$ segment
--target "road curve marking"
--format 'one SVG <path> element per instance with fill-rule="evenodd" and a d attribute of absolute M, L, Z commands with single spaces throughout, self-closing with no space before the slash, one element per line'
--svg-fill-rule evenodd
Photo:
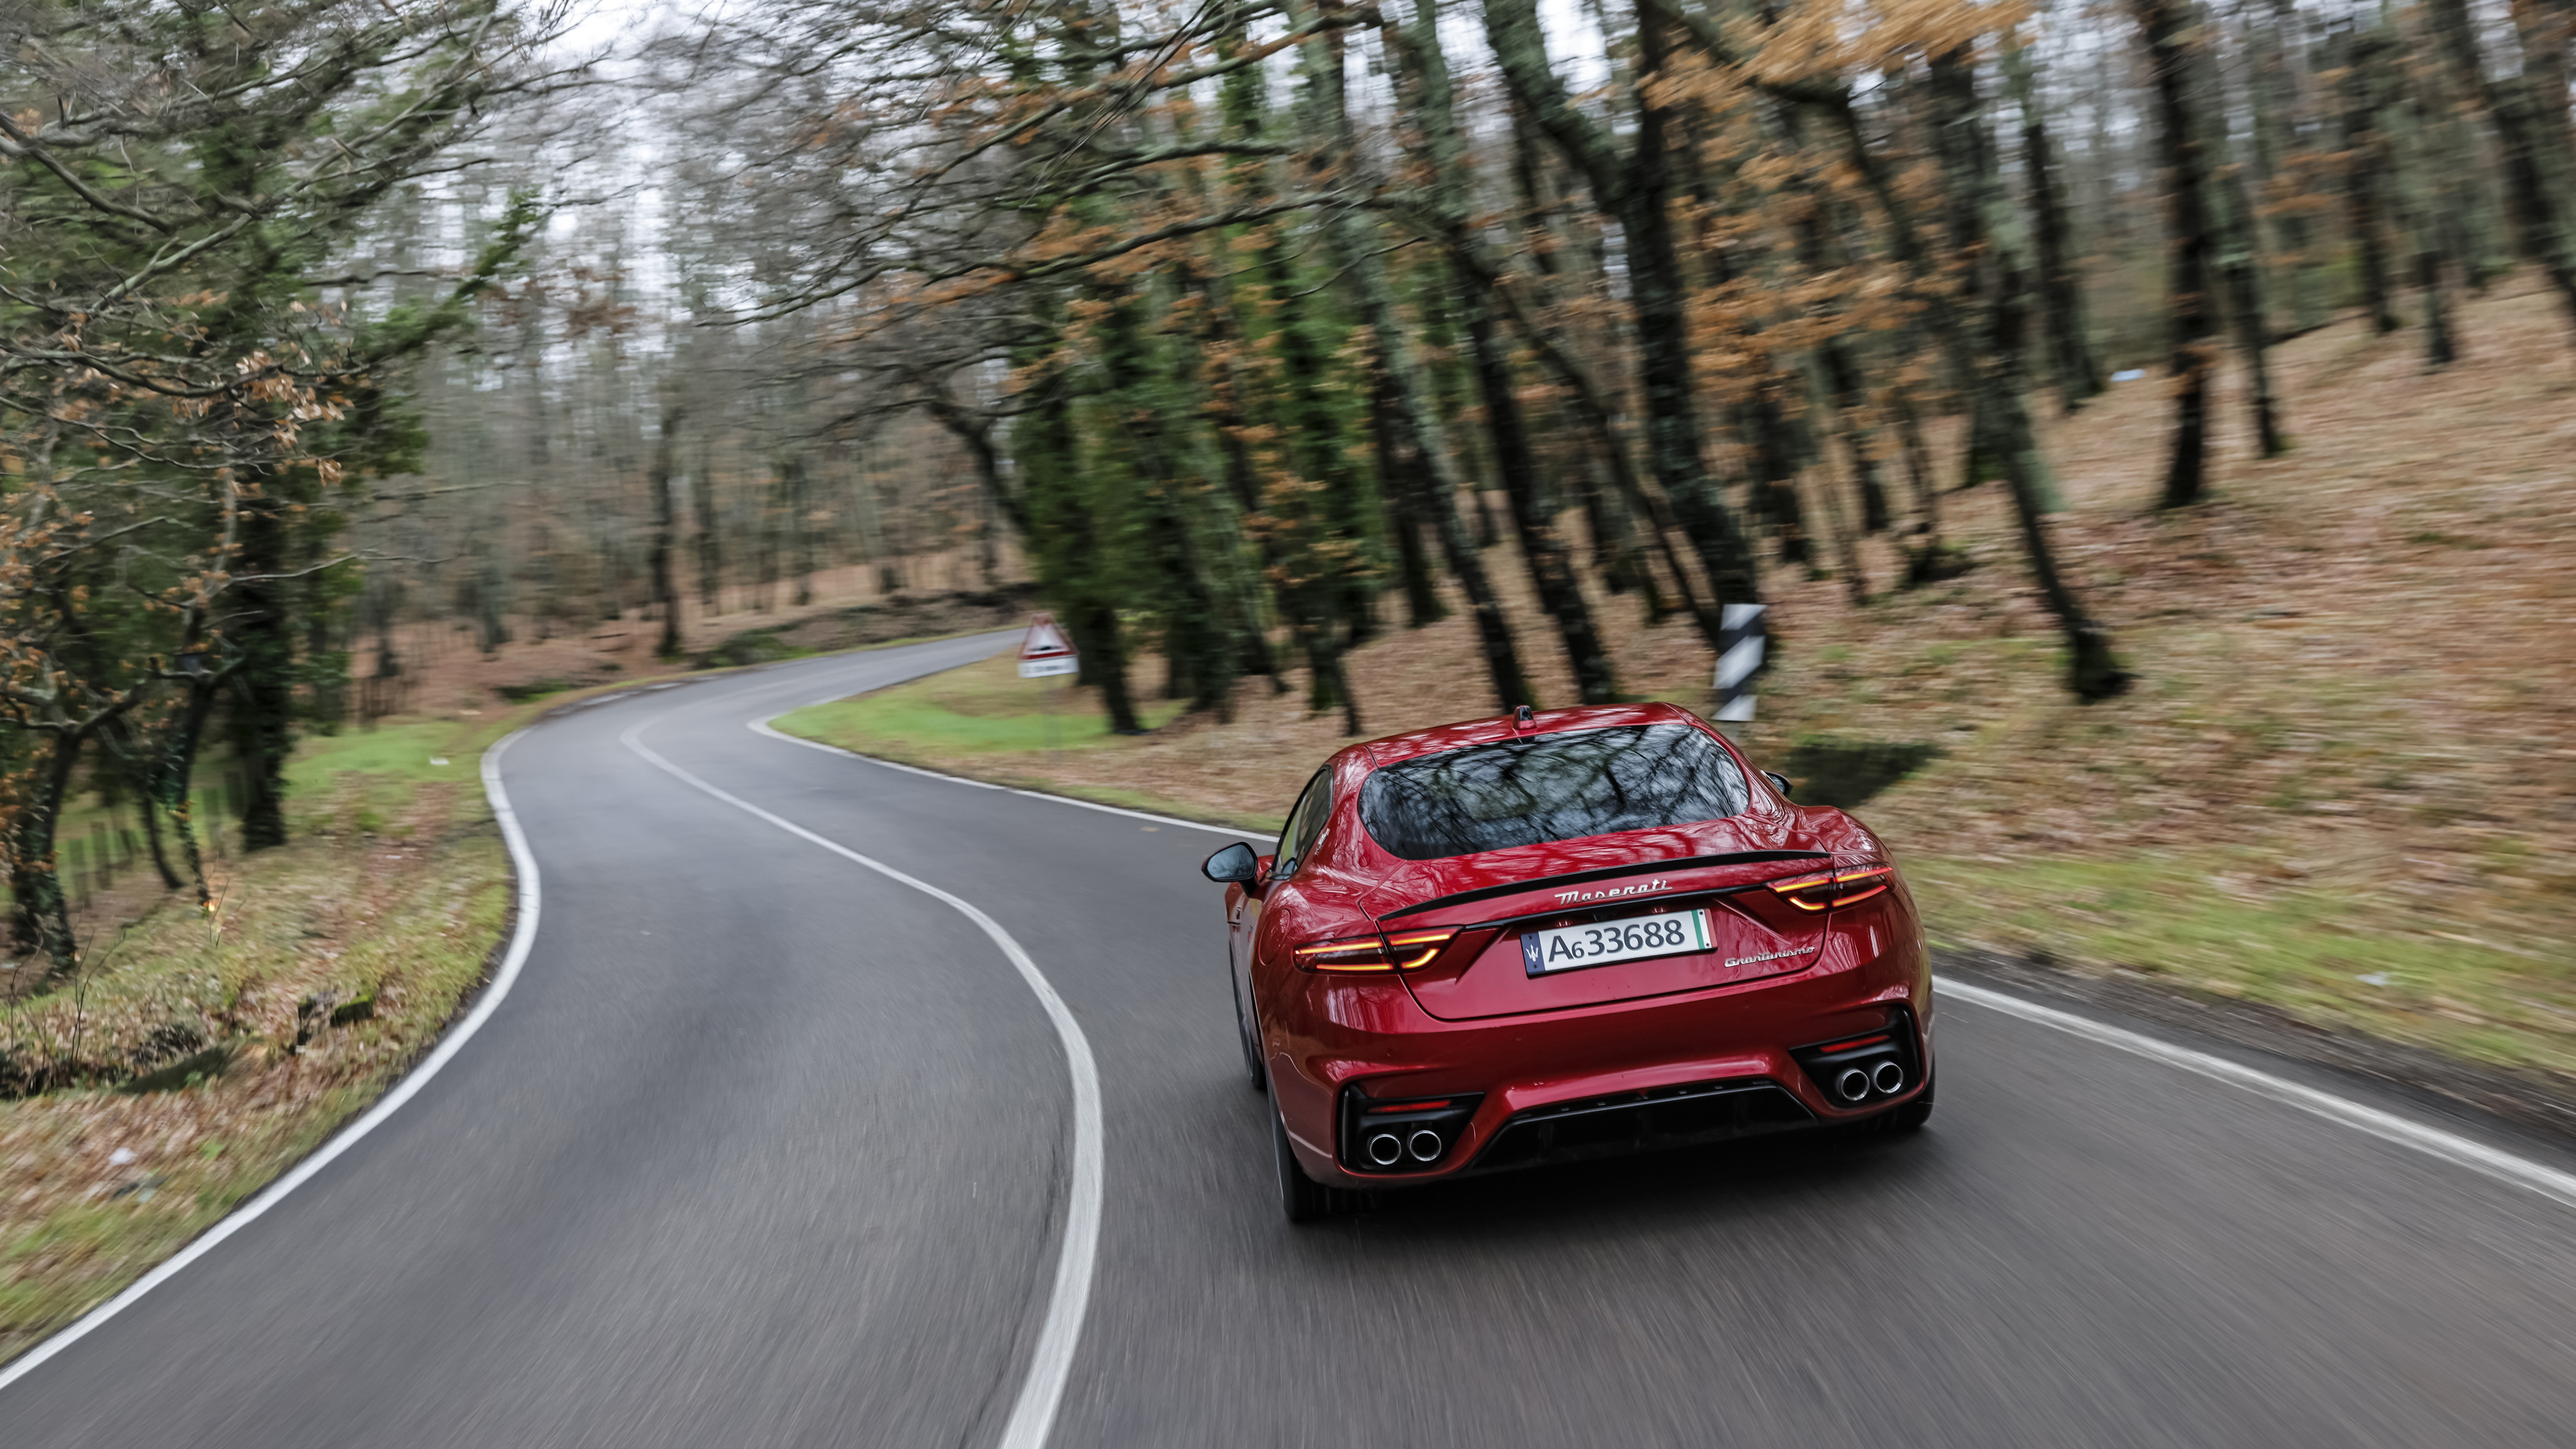
<path fill-rule="evenodd" d="M 540 913 L 539 871 L 500 778 L 498 764 L 504 751 L 527 732 L 524 727 L 501 739 L 483 754 L 481 771 L 487 796 L 514 863 L 518 879 L 517 915 L 513 935 L 501 966 L 466 1018 L 444 1036 L 432 1052 L 364 1113 L 294 1167 L 121 1292 L 0 1369 L 0 1389 L 4 1389 L 109 1320 L 275 1206 L 402 1107 L 452 1059 L 496 1011 L 513 986 L 533 945 Z"/>
<path fill-rule="evenodd" d="M 1937 986 L 1942 994 L 2172 1066 L 2273 1100 L 2364 1133 L 2546 1197 L 2565 1206 L 2576 1207 L 2576 1176 L 2456 1134 L 2220 1057 L 1998 991 L 1943 976 Z"/>
<path fill-rule="evenodd" d="M 1030 1367 L 999 1441 L 1000 1449 L 1043 1449 L 1067 1384 L 1092 1288 L 1102 1210 L 1104 1166 L 1102 1111 L 1097 1066 L 1086 1038 L 1069 1007 L 1022 946 L 994 919 L 965 899 L 854 850 L 714 786 L 667 760 L 641 741 L 642 731 L 657 720 L 644 720 L 626 729 L 619 738 L 628 749 L 678 780 L 800 838 L 946 903 L 979 926 L 1011 962 L 1043 1006 L 1063 1045 L 1071 1078 L 1075 1112 L 1072 1174 L 1063 1241 L 1049 1303 L 1032 1355 Z"/>
<path fill-rule="evenodd" d="M 770 722 L 783 714 L 848 697 L 838 693 L 821 699 L 746 721 L 746 727 L 758 734 L 880 766 L 930 778 L 1084 808 L 1100 812 L 1242 838 L 1254 832 L 1098 803 L 1060 794 L 1031 790 L 925 769 L 869 755 L 776 730 Z"/>

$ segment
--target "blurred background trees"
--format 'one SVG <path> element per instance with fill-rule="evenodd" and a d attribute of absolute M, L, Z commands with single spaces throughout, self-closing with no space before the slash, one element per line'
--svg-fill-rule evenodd
<path fill-rule="evenodd" d="M 2294 447 L 2301 419 L 2266 382 L 2266 349 L 2348 310 L 2417 332 L 2427 368 L 2458 358 L 2457 299 L 2528 263 L 2576 320 L 2576 145 L 2570 145 L 2570 1 L 2135 0 L 2116 5 L 1635 4 L 774 0 L 684 21 L 611 14 L 615 56 L 578 57 L 557 11 L 499 0 L 225 8 L 124 0 L 11 9 L 0 135 L 6 307 L 0 576 L 12 895 L 27 948 L 66 951 L 51 833 L 69 795 L 92 786 L 146 801 L 173 880 L 186 873 L 194 761 L 213 742 L 244 769 L 244 843 L 278 838 L 278 764 L 294 733 L 399 708 L 422 642 L 466 631 L 481 652 L 646 617 L 664 655 L 689 648 L 688 620 L 1031 581 L 1072 632 L 1113 725 L 1133 730 L 1148 691 L 1225 717 L 1246 680 L 1368 728 L 1343 660 L 1375 638 L 1466 612 L 1495 706 L 1529 701 L 1533 660 L 1561 658 L 1581 700 L 1619 697 L 1608 638 L 1676 616 L 1714 640 L 1720 605 L 1761 602 L 1776 571 L 1833 572 L 1851 611 L 1964 566 L 1941 529 L 1945 492 L 2005 489 L 2028 589 L 2061 631 L 2064 687 L 2083 700 L 2118 694 L 2133 671 L 2051 535 L 2061 496 L 2037 421 L 2101 394 L 2111 369 L 2152 367 L 2174 408 L 2163 488 L 2138 507 L 2186 507 L 2225 485 L 2209 440 L 2237 428 L 2266 456 Z M 2242 368 L 2244 416 L 2222 416 L 2212 376 Z M 1826 621 L 1776 618 L 1785 648 Z"/>

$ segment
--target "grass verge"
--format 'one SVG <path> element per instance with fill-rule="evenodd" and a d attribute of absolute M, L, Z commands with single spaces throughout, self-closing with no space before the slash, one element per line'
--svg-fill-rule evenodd
<path fill-rule="evenodd" d="M 2312 1023 L 2425 1048 L 2456 1059 L 2576 1080 L 2576 1011 L 2570 1011 L 2571 975 L 2562 961 L 2503 939 L 2481 939 L 2439 919 L 2425 919 L 2379 889 L 2350 881 L 2300 879 L 2283 869 L 2287 852 L 2242 845 L 2205 852 L 2131 852 L 2107 858 L 2007 862 L 1930 854 L 1904 857 L 1936 945 L 2004 953 L 2089 974 L 2115 973 L 2275 1007 Z"/>
<path fill-rule="evenodd" d="M 1122 737 L 1112 733 L 1088 696 L 1063 680 L 1020 680 L 1013 656 L 1003 655 L 916 681 L 791 712 L 773 721 L 778 730 L 875 757 L 1024 788 L 1036 788 L 1094 802 L 1241 827 L 1253 835 L 1276 835 L 1280 819 L 1192 796 L 1155 781 L 1148 759 L 1152 737 Z M 1067 780 L 1059 767 L 1072 760 L 1119 761 L 1134 757 L 1137 768 L 1103 779 Z M 1148 729 L 1167 725 L 1182 713 L 1179 702 L 1156 700 L 1139 706 Z"/>
<path fill-rule="evenodd" d="M 390 721 L 374 730 L 306 740 L 290 765 L 291 842 L 253 856 L 208 862 L 215 906 L 200 912 L 183 893 L 163 898 L 121 932 L 89 940 L 78 973 L 9 1005 L 5 1049 L 16 1062 L 69 1065 L 74 1085 L 0 1103 L 0 1150 L 11 1191 L 0 1203 L 0 1362 L 9 1359 L 129 1284 L 284 1171 L 376 1098 L 429 1048 L 488 969 L 511 914 L 512 869 L 479 780 L 481 752 L 540 711 L 533 705 L 484 717 Z"/>

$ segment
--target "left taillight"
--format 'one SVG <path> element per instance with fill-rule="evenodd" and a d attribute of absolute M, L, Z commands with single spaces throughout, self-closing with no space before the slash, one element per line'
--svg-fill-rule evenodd
<path fill-rule="evenodd" d="M 1295 947 L 1293 953 L 1298 965 L 1313 971 L 1347 973 L 1380 973 L 1416 970 L 1430 963 L 1457 934 L 1456 928 L 1414 930 L 1315 942 Z"/>
<path fill-rule="evenodd" d="M 1817 873 L 1768 882 L 1769 889 L 1801 910 L 1816 912 L 1865 900 L 1889 890 L 1893 882 L 1894 867 L 1878 863 L 1862 863 Z"/>

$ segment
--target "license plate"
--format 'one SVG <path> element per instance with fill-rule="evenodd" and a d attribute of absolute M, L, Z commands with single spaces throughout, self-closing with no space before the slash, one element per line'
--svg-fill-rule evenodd
<path fill-rule="evenodd" d="M 1679 954 L 1705 952 L 1712 948 L 1706 910 L 1639 917 L 1525 933 L 1521 941 L 1527 975 L 1535 976 L 1558 971 Z"/>

